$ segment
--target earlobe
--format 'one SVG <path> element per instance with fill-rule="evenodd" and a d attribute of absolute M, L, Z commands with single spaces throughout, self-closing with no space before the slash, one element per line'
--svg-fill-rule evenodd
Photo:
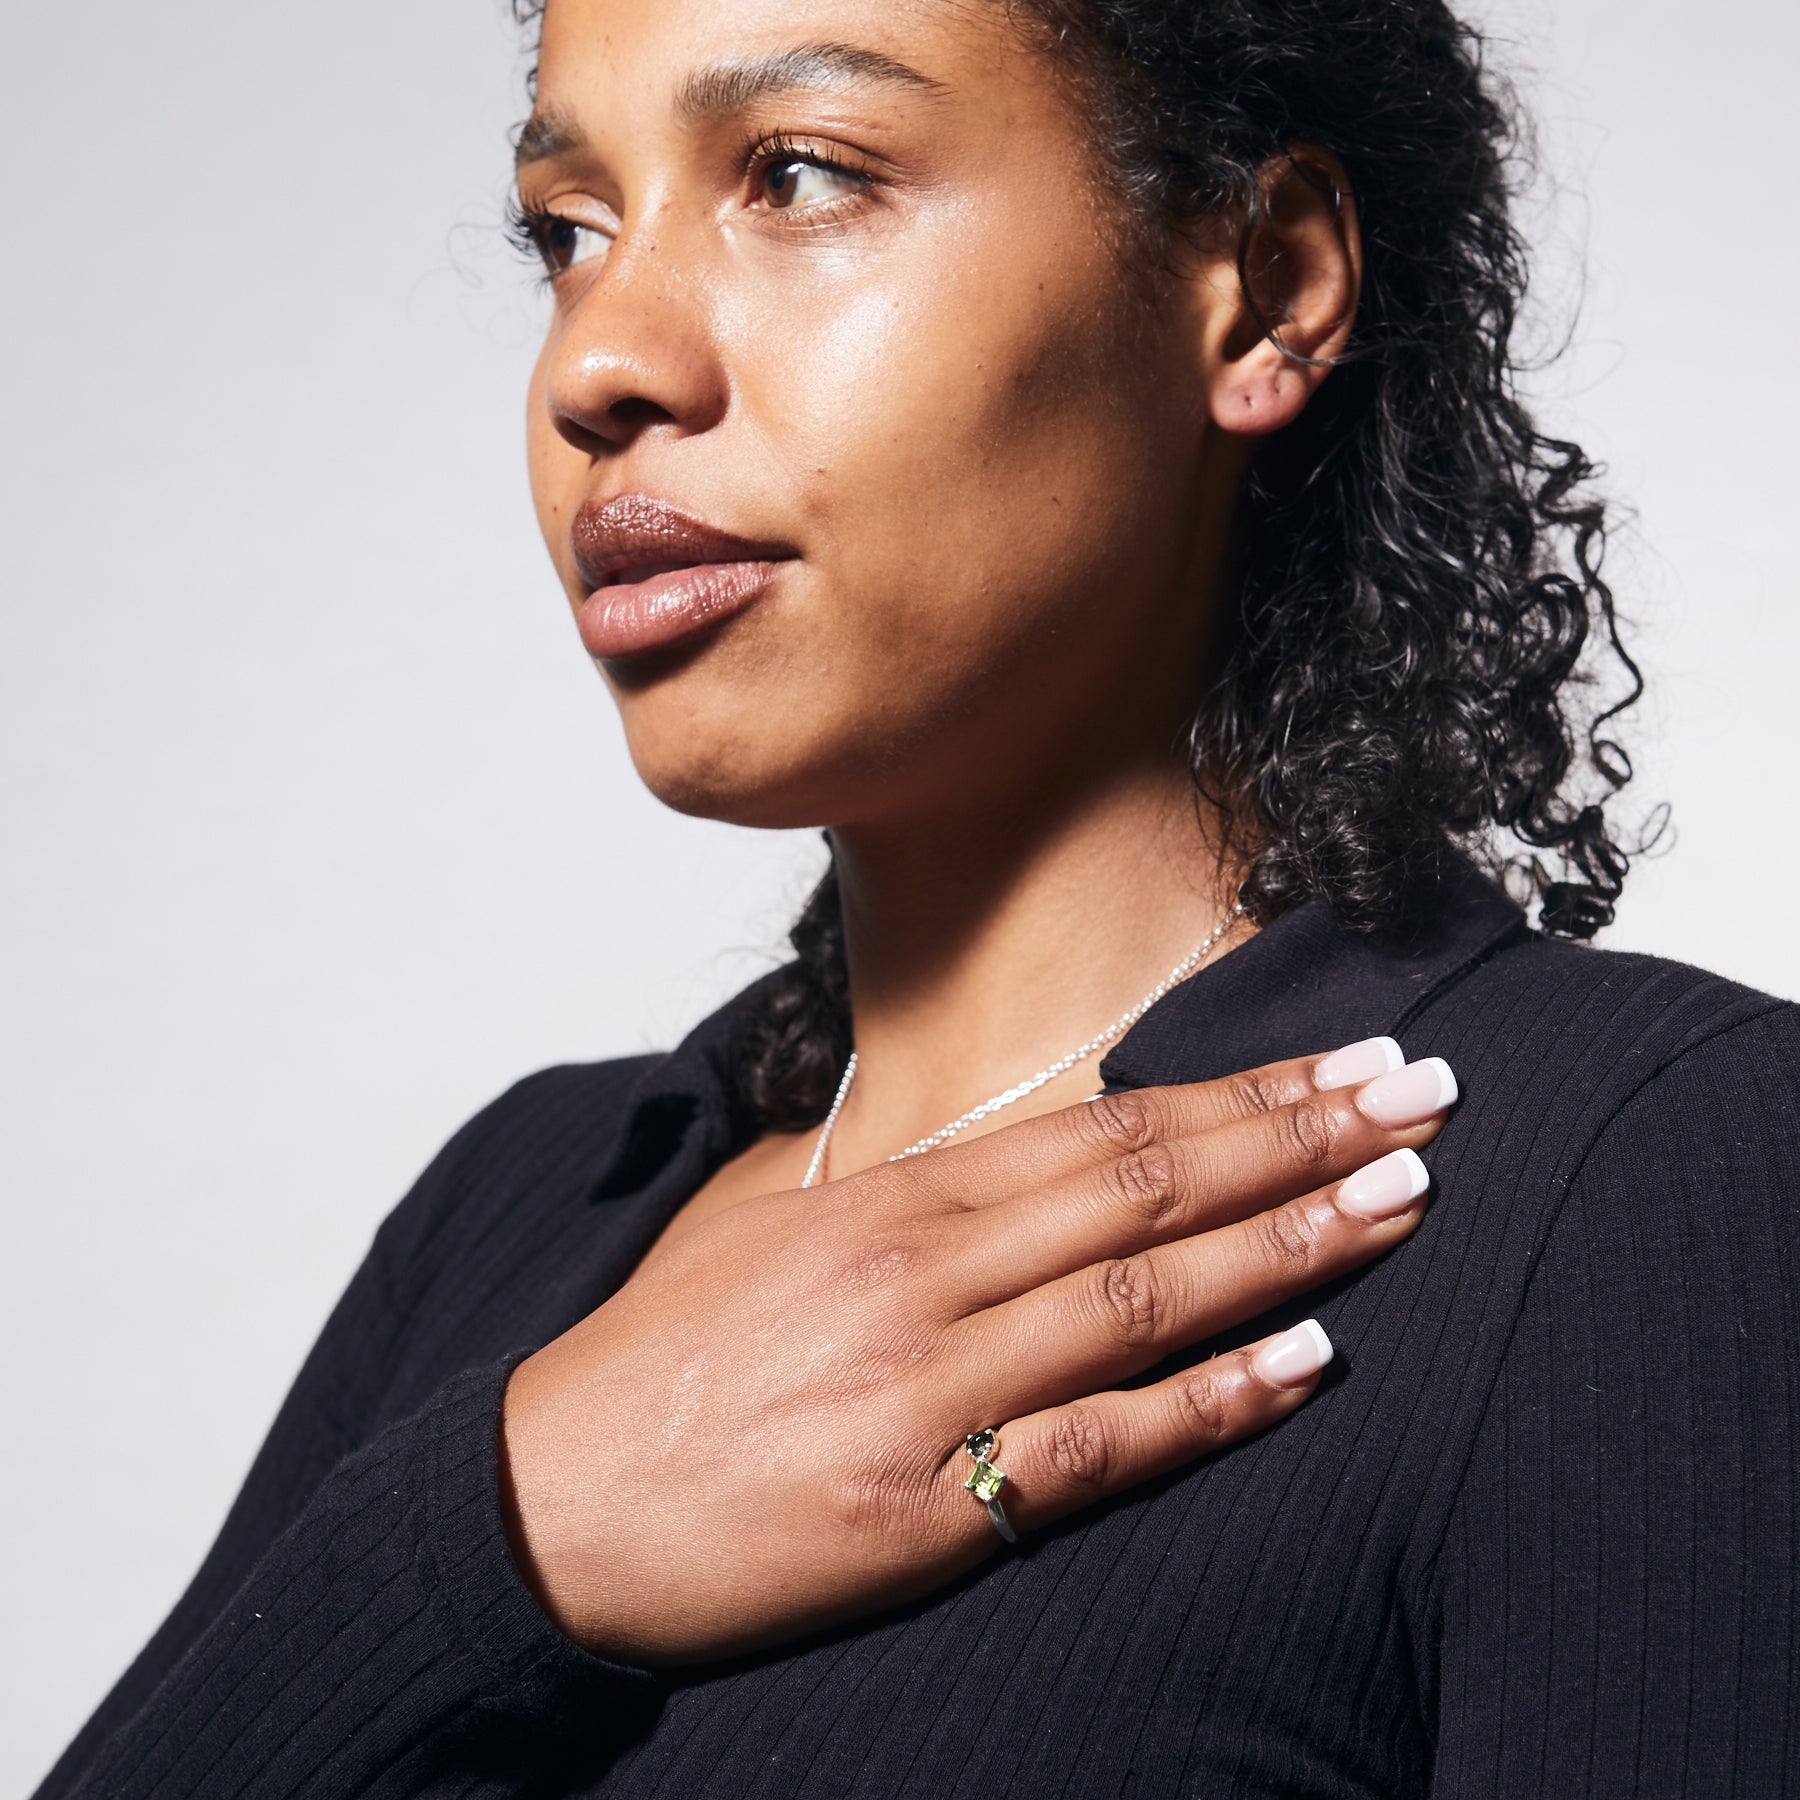
<path fill-rule="evenodd" d="M 1278 346 L 1264 338 L 1214 385 L 1213 422 L 1222 429 L 1244 436 L 1262 436 L 1285 427 L 1296 419 L 1328 370 L 1295 363 Z"/>

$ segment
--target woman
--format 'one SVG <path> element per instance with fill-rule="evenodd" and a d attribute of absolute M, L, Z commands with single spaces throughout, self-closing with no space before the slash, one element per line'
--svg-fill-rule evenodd
<path fill-rule="evenodd" d="M 1282 1794 L 1778 1793 L 1794 1785 L 1795 1013 L 1702 972 L 1578 945 L 1610 916 L 1627 864 L 1604 802 L 1627 768 L 1566 706 L 1583 648 L 1618 651 L 1580 452 L 1540 437 L 1511 392 L 1508 338 L 1523 272 L 1506 209 L 1506 111 L 1482 84 L 1478 42 L 1432 0 L 1180 5 L 944 0 L 549 0 L 532 118 L 519 139 L 520 226 L 555 295 L 529 410 L 533 483 L 547 544 L 646 782 L 674 807 L 749 824 L 827 827 L 834 866 L 794 932 L 797 960 L 708 1019 L 671 1055 L 534 1075 L 465 1127 L 390 1218 L 324 1331 L 196 1582 L 40 1790 L 42 1794 Z M 1513 840 L 1540 928 L 1474 865 Z"/>

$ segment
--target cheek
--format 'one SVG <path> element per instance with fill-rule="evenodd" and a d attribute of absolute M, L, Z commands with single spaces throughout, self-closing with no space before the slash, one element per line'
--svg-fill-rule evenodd
<path fill-rule="evenodd" d="M 1168 476 L 1169 446 L 1166 360 L 1150 345 L 1128 352 L 1121 285 L 1107 247 L 1075 232 L 1039 237 L 970 220 L 956 238 L 839 284 L 801 290 L 799 303 L 732 321 L 745 414 L 782 476 L 840 626 L 864 655 L 885 655 L 901 639 L 913 657 L 927 644 L 936 663 L 1005 643 L 1060 609 L 1079 606 L 1132 541 L 1152 483 Z"/>

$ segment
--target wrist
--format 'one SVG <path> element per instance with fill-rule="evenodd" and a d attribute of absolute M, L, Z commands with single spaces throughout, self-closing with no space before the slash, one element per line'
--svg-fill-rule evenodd
<path fill-rule="evenodd" d="M 594 1548 L 594 1520 L 569 1503 L 573 1488 L 562 1458 L 540 1351 L 514 1368 L 503 1393 L 499 1420 L 498 1481 L 500 1509 L 509 1547 L 522 1580 L 543 1612 L 562 1633 L 587 1651 L 605 1654 L 592 1588 L 591 1570 Z M 591 1471 L 583 1471 L 583 1487 L 591 1486 Z"/>

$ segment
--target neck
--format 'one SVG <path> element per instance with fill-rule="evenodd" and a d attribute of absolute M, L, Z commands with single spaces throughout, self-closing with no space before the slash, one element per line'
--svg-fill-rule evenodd
<path fill-rule="evenodd" d="M 1071 1052 L 1143 999 L 1229 912 L 1237 884 L 1219 864 L 1216 827 L 1181 762 L 1160 754 L 1050 793 L 1016 796 L 924 824 L 838 829 L 833 835 L 843 906 L 858 1055 L 857 1079 L 832 1137 L 829 1172 L 838 1176 L 880 1160 Z M 1034 1094 L 969 1129 L 968 1136 L 1074 1102 L 1099 1089 L 1098 1052 Z M 1239 925 L 1213 951 L 1221 955 L 1245 928 Z"/>

